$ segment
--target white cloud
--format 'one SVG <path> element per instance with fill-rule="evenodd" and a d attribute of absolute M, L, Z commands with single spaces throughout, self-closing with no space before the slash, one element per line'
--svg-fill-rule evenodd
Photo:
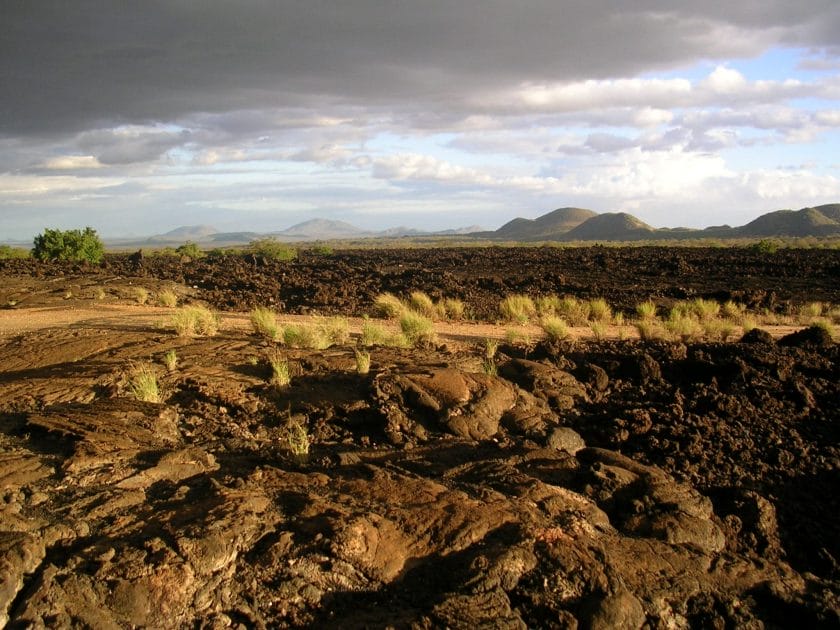
<path fill-rule="evenodd" d="M 101 168 L 103 166 L 96 157 L 91 155 L 68 155 L 64 156 L 59 156 L 47 159 L 42 166 L 48 170 L 77 170 Z"/>

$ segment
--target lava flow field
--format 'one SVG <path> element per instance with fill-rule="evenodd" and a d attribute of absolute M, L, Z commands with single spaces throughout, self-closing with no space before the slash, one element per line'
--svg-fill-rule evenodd
<path fill-rule="evenodd" d="M 289 263 L 237 256 L 198 260 L 112 255 L 101 266 L 0 260 L 0 588 L 0 626 L 75 628 L 185 627 L 194 628 L 837 628 L 840 621 L 840 347 L 822 327 L 771 336 L 757 330 L 729 342 L 616 339 L 501 341 L 488 353 L 487 330 L 495 327 L 500 299 L 512 293 L 605 297 L 629 317 L 638 302 L 651 298 L 663 308 L 687 297 L 734 301 L 781 316 L 811 302 L 840 304 L 840 251 L 785 250 L 769 255 L 738 249 L 596 248 L 501 248 L 338 251 L 328 256 L 305 252 Z M 482 322 L 481 333 L 449 335 L 412 347 L 371 345 L 369 371 L 360 370 L 358 331 L 324 349 L 291 347 L 252 332 L 243 313 L 255 306 L 273 306 L 281 316 L 366 315 L 381 292 L 405 295 L 416 290 L 464 301 L 469 316 Z M 171 310 L 137 304 L 138 291 L 174 291 L 182 302 L 201 302 L 224 314 L 216 335 L 178 336 L 167 323 Z M 138 399 L 134 378 L 139 366 L 151 367 L 159 392 L 156 403 Z M 276 383 L 270 363 L 282 358 L 290 382 Z"/>

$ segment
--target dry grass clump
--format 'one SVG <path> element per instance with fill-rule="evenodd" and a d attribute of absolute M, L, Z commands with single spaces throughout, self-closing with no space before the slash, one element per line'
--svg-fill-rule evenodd
<path fill-rule="evenodd" d="M 487 338 L 484 342 L 484 357 L 487 359 L 493 359 L 498 351 L 499 341 L 496 339 L 491 338 Z"/>
<path fill-rule="evenodd" d="M 165 307 L 170 308 L 174 308 L 177 304 L 178 300 L 178 296 L 173 290 L 169 289 L 164 289 L 157 294 L 157 301 L 159 305 Z"/>
<path fill-rule="evenodd" d="M 666 330 L 670 332 L 672 336 L 686 342 L 702 337 L 704 331 L 703 327 L 697 318 L 692 313 L 688 313 L 680 308 L 676 307 L 672 310 L 668 319 L 665 323 Z"/>
<path fill-rule="evenodd" d="M 140 401 L 157 403 L 161 400 L 156 371 L 152 365 L 148 363 L 139 363 L 132 366 L 129 374 L 128 383 L 129 389 L 134 397 Z"/>
<path fill-rule="evenodd" d="M 142 287 L 135 287 L 133 291 L 134 299 L 138 304 L 143 305 L 148 301 L 149 296 L 149 292 L 146 288 Z"/>
<path fill-rule="evenodd" d="M 176 368 L 178 363 L 178 359 L 177 354 L 175 349 L 171 349 L 165 353 L 162 358 L 162 362 L 169 372 L 173 372 Z"/>
<path fill-rule="evenodd" d="M 825 310 L 824 306 L 822 302 L 815 301 L 801 306 L 798 315 L 798 320 L 800 324 L 805 325 L 809 324 L 822 317 Z"/>
<path fill-rule="evenodd" d="M 612 309 L 604 298 L 596 298 L 589 301 L 588 306 L 588 317 L 592 322 L 609 323 L 612 318 Z"/>
<path fill-rule="evenodd" d="M 594 321 L 590 323 L 590 329 L 594 338 L 598 341 L 603 341 L 606 337 L 606 332 L 607 332 L 605 324 L 600 321 Z"/>
<path fill-rule="evenodd" d="M 515 294 L 509 296 L 502 300 L 499 306 L 500 313 L 506 321 L 522 323 L 526 323 L 537 314 L 536 306 L 533 301 L 529 296 L 521 294 Z"/>
<path fill-rule="evenodd" d="M 541 320 L 540 325 L 547 339 L 554 341 L 558 341 L 568 339 L 570 335 L 568 325 L 562 318 L 555 316 L 547 316 Z"/>
<path fill-rule="evenodd" d="M 700 298 L 696 298 L 688 303 L 687 307 L 689 311 L 695 315 L 702 323 L 717 318 L 721 310 L 721 307 L 719 303 L 713 300 L 707 300 Z"/>
<path fill-rule="evenodd" d="M 657 307 L 655 303 L 651 300 L 644 301 L 636 306 L 636 313 L 640 320 L 647 321 L 656 319 Z"/>
<path fill-rule="evenodd" d="M 316 325 L 321 331 L 330 345 L 340 345 L 346 343 L 349 338 L 349 325 L 346 318 L 338 316 L 334 316 L 319 320 Z"/>
<path fill-rule="evenodd" d="M 384 345 L 389 336 L 385 328 L 378 324 L 367 320 L 362 323 L 359 343 L 363 346 L 367 347 L 377 345 Z"/>
<path fill-rule="evenodd" d="M 543 317 L 557 315 L 561 301 L 557 295 L 553 294 L 548 294 L 550 295 L 541 296 L 537 299 L 536 304 L 537 311 L 540 317 Z"/>
<path fill-rule="evenodd" d="M 285 387 L 289 385 L 291 381 L 291 376 L 290 367 L 287 359 L 277 352 L 272 352 L 267 355 L 268 362 L 271 369 L 270 383 L 278 387 Z"/>
<path fill-rule="evenodd" d="M 561 299 L 558 304 L 557 315 L 563 318 L 572 326 L 583 326 L 587 324 L 590 314 L 590 303 L 579 300 L 573 297 L 568 296 Z"/>
<path fill-rule="evenodd" d="M 304 324 L 298 325 L 290 325 L 285 327 L 282 332 L 283 342 L 288 346 L 294 348 L 302 348 L 320 350 L 325 349 L 331 345 L 330 341 L 323 330 L 318 325 Z"/>
<path fill-rule="evenodd" d="M 205 306 L 189 306 L 178 309 L 172 316 L 171 321 L 176 333 L 180 336 L 186 336 L 190 337 L 201 336 L 214 336 L 218 331 L 220 321 L 218 316 Z"/>
<path fill-rule="evenodd" d="M 440 312 L 437 308 L 433 300 L 425 293 L 421 291 L 414 291 L 409 295 L 408 307 L 412 310 L 430 319 L 435 319 L 440 316 Z"/>
<path fill-rule="evenodd" d="M 664 332 L 658 320 L 654 319 L 642 319 L 635 322 L 635 327 L 641 340 L 646 341 L 651 341 L 660 339 L 664 336 Z"/>
<path fill-rule="evenodd" d="M 278 325 L 275 312 L 270 309 L 263 307 L 255 307 L 250 313 L 250 320 L 253 330 L 258 334 L 271 340 L 276 340 L 280 336 L 281 330 Z"/>
<path fill-rule="evenodd" d="M 374 299 L 373 308 L 375 315 L 386 318 L 391 319 L 399 318 L 407 308 L 398 297 L 386 292 L 379 295 Z"/>
<path fill-rule="evenodd" d="M 307 428 L 303 420 L 289 416 L 284 426 L 284 431 L 283 440 L 290 453 L 301 463 L 307 461 L 310 451 L 311 443 Z"/>
<path fill-rule="evenodd" d="M 453 320 L 459 320 L 463 319 L 465 311 L 465 305 L 463 301 L 452 298 L 447 298 L 438 303 L 443 305 L 443 311 L 448 319 Z"/>
<path fill-rule="evenodd" d="M 356 350 L 355 353 L 356 369 L 358 374 L 368 374 L 370 370 L 371 360 L 370 352 L 360 350 Z"/>
<path fill-rule="evenodd" d="M 715 319 L 701 323 L 705 336 L 712 340 L 726 342 L 729 338 L 734 336 L 737 328 L 735 324 L 729 320 Z"/>
<path fill-rule="evenodd" d="M 415 346 L 423 344 L 435 342 L 437 337 L 434 328 L 434 324 L 432 320 L 414 311 L 406 311 L 400 318 L 400 327 L 403 334 L 411 346 Z"/>
<path fill-rule="evenodd" d="M 532 342 L 530 335 L 526 332 L 512 328 L 505 331 L 505 338 L 506 342 L 517 345 L 529 346 Z"/>
<path fill-rule="evenodd" d="M 722 305 L 721 310 L 722 316 L 727 319 L 738 321 L 746 314 L 746 305 L 729 300 Z"/>

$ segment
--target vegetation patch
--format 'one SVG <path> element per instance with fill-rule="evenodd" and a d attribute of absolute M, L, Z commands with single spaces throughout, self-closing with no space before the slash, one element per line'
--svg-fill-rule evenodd
<path fill-rule="evenodd" d="M 211 336 L 215 335 L 218 331 L 220 322 L 219 316 L 206 307 L 202 306 L 188 306 L 178 309 L 172 316 L 171 321 L 176 333 L 180 336 L 192 337 Z"/>
<path fill-rule="evenodd" d="M 161 399 L 156 372 L 153 365 L 146 363 L 139 363 L 132 366 L 129 374 L 128 383 L 129 390 L 138 401 L 158 403 Z"/>
<path fill-rule="evenodd" d="M 515 294 L 507 297 L 502 300 L 499 306 L 499 310 L 505 321 L 521 323 L 526 323 L 537 314 L 537 310 L 533 300 L 529 296 L 521 294 Z"/>
<path fill-rule="evenodd" d="M 38 235 L 34 239 L 34 246 L 32 250 L 32 255 L 39 260 L 45 261 L 52 260 L 63 260 L 96 263 L 101 262 L 104 256 L 104 245 L 94 229 L 87 227 L 82 230 L 69 230 L 45 229 L 43 233 Z"/>

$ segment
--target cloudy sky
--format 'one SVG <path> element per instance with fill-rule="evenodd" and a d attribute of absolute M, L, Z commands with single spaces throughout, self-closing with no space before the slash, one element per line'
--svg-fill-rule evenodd
<path fill-rule="evenodd" d="M 840 2 L 836 0 L 515 0 L 148 0 L 126 3 L 103 0 L 4 0 L 0 5 L 0 239 L 28 239 L 45 227 L 95 227 L 103 235 L 151 234 L 190 224 L 210 224 L 222 230 L 275 230 L 315 217 L 342 220 L 367 228 L 398 226 L 441 229 L 476 224 L 493 229 L 517 215 L 532 218 L 563 205 L 632 213 L 655 226 L 741 224 L 766 211 L 840 201 Z"/>

